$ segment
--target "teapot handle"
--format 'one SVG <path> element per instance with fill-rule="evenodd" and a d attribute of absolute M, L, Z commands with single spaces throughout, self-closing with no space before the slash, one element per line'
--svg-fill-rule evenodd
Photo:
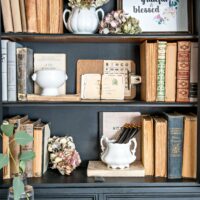
<path fill-rule="evenodd" d="M 101 15 L 102 19 L 103 21 L 103 19 L 105 15 L 105 14 L 102 8 L 100 8 L 96 10 L 96 12 L 97 16 L 99 12 L 100 12 L 102 16 Z"/>
<path fill-rule="evenodd" d="M 66 15 L 68 12 L 70 16 L 71 12 L 71 10 L 67 9 L 65 9 L 63 13 L 63 21 L 65 25 L 65 27 L 68 27 L 66 20 Z"/>
<path fill-rule="evenodd" d="M 131 151 L 132 155 L 135 155 L 136 153 L 137 146 L 137 142 L 135 138 L 132 138 L 129 142 L 131 146 L 131 143 L 135 144 L 134 145 L 133 149 Z"/>
<path fill-rule="evenodd" d="M 104 141 L 107 139 L 104 137 L 102 137 L 100 141 L 101 148 L 102 152 L 104 152 L 106 148 L 105 144 L 104 146 Z"/>

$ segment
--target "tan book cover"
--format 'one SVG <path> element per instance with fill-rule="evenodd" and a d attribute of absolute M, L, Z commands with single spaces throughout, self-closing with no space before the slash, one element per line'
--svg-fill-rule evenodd
<path fill-rule="evenodd" d="M 9 162 L 7 166 L 3 167 L 3 179 L 10 179 L 11 177 L 10 171 L 11 173 L 10 166 L 10 159 Z M 7 154 L 7 152 L 9 144 L 9 138 L 3 134 L 2 142 L 3 146 L 3 154 Z"/>
<path fill-rule="evenodd" d="M 183 158 L 182 173 L 182 177 L 187 178 L 196 178 L 197 174 L 196 175 L 197 171 L 197 116 L 193 114 L 189 114 L 191 115 L 186 115 L 184 121 L 184 134 L 183 153 Z"/>
<path fill-rule="evenodd" d="M 153 118 L 150 116 L 142 116 L 142 123 L 141 140 L 142 160 L 143 166 L 144 164 L 145 174 L 147 176 L 153 176 L 154 174 L 154 137 L 153 122 Z"/>
<path fill-rule="evenodd" d="M 48 33 L 50 32 L 49 25 L 50 27 L 49 16 L 49 1 L 47 0 L 36 0 L 37 2 L 37 16 L 38 32 L 41 33 Z"/>
<path fill-rule="evenodd" d="M 22 23 L 21 18 L 20 5 L 19 0 L 10 0 L 11 5 L 12 17 L 13 22 L 14 32 L 22 32 Z"/>
<path fill-rule="evenodd" d="M 12 14 L 11 9 L 10 0 L 1 0 L 1 6 L 3 18 L 4 30 L 6 32 L 13 32 L 14 30 L 13 25 Z"/>
<path fill-rule="evenodd" d="M 142 78 L 141 91 L 141 100 L 147 101 L 148 102 L 152 102 L 156 101 L 157 80 L 157 43 L 149 43 L 146 41 L 141 44 L 140 49 L 141 64 L 141 74 Z"/>
<path fill-rule="evenodd" d="M 154 125 L 155 143 L 155 177 L 167 177 L 167 120 L 161 117 L 155 117 L 154 120 Z"/>
<path fill-rule="evenodd" d="M 176 100 L 176 74 L 177 56 L 177 43 L 167 43 L 166 54 L 166 61 L 165 78 L 165 101 L 168 102 L 175 102 Z"/>
<path fill-rule="evenodd" d="M 20 6 L 21 19 L 22 25 L 22 30 L 23 32 L 27 32 L 27 21 L 26 17 L 25 4 L 25 0 L 19 0 Z"/>
<path fill-rule="evenodd" d="M 38 32 L 37 17 L 37 7 L 36 0 L 25 0 L 25 6 L 26 14 L 27 24 L 27 28 L 28 32 L 32 33 L 36 33 Z"/>
<path fill-rule="evenodd" d="M 50 23 L 50 33 L 54 33 L 58 34 L 59 33 L 63 33 L 63 17 L 62 19 L 63 11 L 63 0 L 49 0 L 50 20 L 49 19 Z"/>

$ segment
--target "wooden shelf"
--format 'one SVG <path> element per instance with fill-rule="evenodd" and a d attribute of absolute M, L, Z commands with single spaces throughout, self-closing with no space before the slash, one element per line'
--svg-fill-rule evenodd
<path fill-rule="evenodd" d="M 173 41 L 180 40 L 197 40 L 199 36 L 185 33 L 181 33 L 167 34 L 168 33 L 160 34 L 153 33 L 151 34 L 129 35 L 102 35 L 98 34 L 86 35 L 64 34 L 38 34 L 18 33 L 3 33 L 1 36 L 2 39 L 7 39 L 18 42 L 63 42 L 86 43 L 84 42 L 91 43 L 97 43 L 108 42 L 113 43 L 118 42 L 116 43 L 137 42 L 141 42 L 147 40 L 154 40 L 152 41 L 161 40 Z"/>

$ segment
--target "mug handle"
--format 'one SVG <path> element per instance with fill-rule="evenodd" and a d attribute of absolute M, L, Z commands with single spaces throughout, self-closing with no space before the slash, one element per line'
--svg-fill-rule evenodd
<path fill-rule="evenodd" d="M 137 142 L 135 138 L 132 138 L 129 142 L 131 146 L 131 143 L 135 144 L 134 145 L 134 147 L 131 151 L 132 155 L 135 155 L 136 153 L 137 146 Z"/>
<path fill-rule="evenodd" d="M 106 148 L 106 146 L 104 144 L 104 140 L 105 140 L 107 139 L 103 136 L 100 141 L 101 147 L 102 152 L 104 152 Z"/>
<path fill-rule="evenodd" d="M 67 9 L 65 9 L 63 13 L 63 21 L 66 27 L 68 27 L 66 20 L 66 15 L 68 12 L 70 16 L 71 13 L 71 10 Z"/>
<path fill-rule="evenodd" d="M 103 19 L 105 15 L 105 14 L 102 8 L 100 8 L 96 10 L 96 14 L 98 15 L 100 11 L 102 19 L 100 20 L 104 20 Z"/>
<path fill-rule="evenodd" d="M 35 81 L 36 81 L 37 77 L 37 74 L 35 72 L 32 76 L 32 80 Z"/>

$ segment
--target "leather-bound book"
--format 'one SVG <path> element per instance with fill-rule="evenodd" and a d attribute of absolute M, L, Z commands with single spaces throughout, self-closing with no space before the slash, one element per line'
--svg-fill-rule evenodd
<path fill-rule="evenodd" d="M 9 143 L 9 137 L 7 137 L 4 133 L 3 136 L 2 140 L 3 150 L 3 154 L 7 154 Z M 8 165 L 4 166 L 3 169 L 3 179 L 10 179 L 11 177 L 10 171 L 11 173 L 10 168 L 10 159 Z"/>
<path fill-rule="evenodd" d="M 26 15 L 25 4 L 25 0 L 19 0 L 20 6 L 21 18 L 22 26 L 22 30 L 23 32 L 27 32 L 27 24 Z"/>
<path fill-rule="evenodd" d="M 21 16 L 20 5 L 19 0 L 10 0 L 11 6 L 12 16 L 13 22 L 14 32 L 22 32 L 22 25 Z"/>
<path fill-rule="evenodd" d="M 165 79 L 165 101 L 168 102 L 175 102 L 176 100 L 176 74 L 177 56 L 177 43 L 167 43 L 166 56 L 166 62 Z"/>
<path fill-rule="evenodd" d="M 154 137 L 153 122 L 153 118 L 150 116 L 142 116 L 142 127 L 141 138 L 142 156 L 142 162 L 144 166 L 145 172 L 145 176 L 153 176 L 154 174 Z"/>
<path fill-rule="evenodd" d="M 38 32 L 41 33 L 48 33 L 50 32 L 49 28 L 50 24 L 49 19 L 49 0 L 36 0 L 37 2 L 37 16 Z"/>
<path fill-rule="evenodd" d="M 182 173 L 182 177 L 187 178 L 196 178 L 197 174 L 197 116 L 193 114 L 189 114 L 191 115 L 186 115 L 184 121 L 184 135 L 183 154 L 183 162 Z"/>
<path fill-rule="evenodd" d="M 63 0 L 49 0 L 50 18 L 50 33 L 59 34 L 59 33 L 63 33 L 63 21 L 62 17 L 63 11 Z"/>
<path fill-rule="evenodd" d="M 141 91 L 141 100 L 149 102 L 153 102 L 156 101 L 156 94 L 157 82 L 156 84 L 157 76 L 157 43 L 149 43 L 146 41 L 140 45 L 140 57 L 142 58 L 141 61 L 141 74 L 142 78 Z"/>
<path fill-rule="evenodd" d="M 36 0 L 25 0 L 25 8 L 26 12 L 27 26 L 28 32 L 32 33 L 36 33 L 38 32 L 37 17 L 37 7 Z"/>
<path fill-rule="evenodd" d="M 178 42 L 178 54 L 177 73 L 177 94 L 176 101 L 179 102 L 189 102 L 189 94 L 190 76 L 190 62 L 191 54 L 190 56 L 191 50 L 191 42 L 187 41 L 182 41 Z"/>
<path fill-rule="evenodd" d="M 13 32 L 14 30 L 13 25 L 12 14 L 11 9 L 10 0 L 1 0 L 1 6 L 3 18 L 4 30 L 6 32 Z"/>
<path fill-rule="evenodd" d="M 154 125 L 155 143 L 155 177 L 167 177 L 167 120 L 161 117 L 154 117 Z"/>

